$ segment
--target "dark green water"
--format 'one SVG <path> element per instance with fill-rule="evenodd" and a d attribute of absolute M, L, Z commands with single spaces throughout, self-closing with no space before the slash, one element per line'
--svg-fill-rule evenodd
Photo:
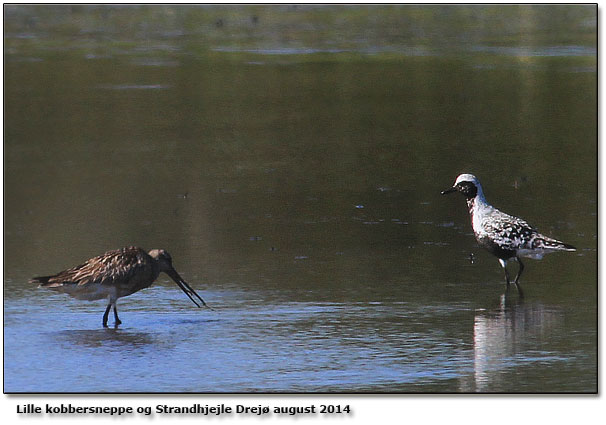
<path fill-rule="evenodd" d="M 494 24 L 500 15 L 482 8 L 397 8 L 290 8 L 269 6 L 253 8 L 5 8 L 4 243 L 4 390 L 10 392 L 246 392 L 250 391 L 525 392 L 592 392 L 597 390 L 597 120 L 595 8 L 550 8 L 552 20 L 529 20 L 536 33 Z M 102 329 L 103 302 L 81 302 L 28 285 L 29 277 L 56 272 L 105 251 L 127 245 L 168 249 L 177 269 L 216 311 L 197 310 L 165 275 L 152 287 L 120 301 L 122 325 L 117 329 Z M 527 297 L 504 296 L 504 280 L 497 260 L 476 246 L 463 198 L 439 196 L 461 172 L 473 172 L 481 179 L 488 200 L 508 213 L 522 216 L 542 232 L 577 246 L 579 250 L 527 261 L 522 283 Z M 503 8 L 503 21 L 513 9 Z"/>

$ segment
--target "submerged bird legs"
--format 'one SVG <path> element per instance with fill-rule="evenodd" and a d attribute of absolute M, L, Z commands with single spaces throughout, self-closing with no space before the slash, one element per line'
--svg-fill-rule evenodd
<path fill-rule="evenodd" d="M 107 307 L 103 316 L 103 327 L 107 327 L 108 317 L 110 310 L 113 304 L 114 314 L 115 324 L 116 326 L 122 323 L 119 319 L 118 316 L 116 306 L 116 302 L 114 301 L 113 303 L 110 301 Z"/>
<path fill-rule="evenodd" d="M 520 258 L 516 256 L 517 257 L 513 257 L 519 264 L 519 269 L 515 279 L 513 282 L 517 289 L 520 297 L 524 297 L 521 286 L 519 284 L 519 279 L 524 269 L 524 266 Z M 507 268 L 506 269 L 507 260 L 499 258 L 499 262 L 504 269 L 507 287 L 507 290 L 509 290 L 510 286 L 512 282 L 511 282 Z"/>

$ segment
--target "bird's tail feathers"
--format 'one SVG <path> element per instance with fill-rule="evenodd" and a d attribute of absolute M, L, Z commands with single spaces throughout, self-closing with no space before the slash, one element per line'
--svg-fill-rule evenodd
<path fill-rule="evenodd" d="M 51 276 L 45 276 L 41 277 L 35 277 L 29 280 L 29 283 L 36 283 L 40 285 L 41 286 L 46 286 L 50 284 L 49 280 L 53 277 Z"/>
<path fill-rule="evenodd" d="M 576 247 L 557 240 L 546 237 L 543 237 L 538 240 L 540 248 L 567 251 L 576 251 Z"/>
<path fill-rule="evenodd" d="M 49 276 L 35 277 L 29 280 L 29 283 L 35 283 L 39 284 L 40 287 L 52 287 L 63 286 L 63 283 L 59 283 L 56 281 L 52 281 L 50 280 L 57 276 L 51 275 L 53 276 Z"/>

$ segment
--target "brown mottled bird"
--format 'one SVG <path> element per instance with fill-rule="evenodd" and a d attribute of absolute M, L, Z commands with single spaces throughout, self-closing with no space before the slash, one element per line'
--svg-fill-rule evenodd
<path fill-rule="evenodd" d="M 194 298 L 195 296 L 205 307 L 210 308 L 202 299 L 180 276 L 172 266 L 172 259 L 169 253 L 162 249 L 155 249 L 146 253 L 143 249 L 135 247 L 127 247 L 121 249 L 109 251 L 102 255 L 90 259 L 82 264 L 51 276 L 37 277 L 31 279 L 29 283 L 39 283 L 43 287 L 67 294 L 81 300 L 95 300 L 107 298 L 108 304 L 103 317 L 103 326 L 107 328 L 108 314 L 113 305 L 114 311 L 115 325 L 120 324 L 116 308 L 116 302 L 119 298 L 127 296 L 150 286 L 158 277 L 160 272 L 164 272 L 171 277 L 196 306 L 202 307 Z"/>

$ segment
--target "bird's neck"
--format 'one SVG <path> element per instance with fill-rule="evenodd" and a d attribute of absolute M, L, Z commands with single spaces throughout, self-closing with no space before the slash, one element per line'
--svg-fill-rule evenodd
<path fill-rule="evenodd" d="M 153 278 L 154 282 L 158 277 L 160 273 L 163 270 L 161 270 L 159 265 L 158 262 L 154 262 L 152 265 L 152 270 Z"/>
<path fill-rule="evenodd" d="M 479 190 L 475 197 L 467 199 L 468 210 L 472 220 L 472 224 L 474 221 L 474 219 L 480 218 L 487 212 L 492 209 L 491 205 L 485 199 L 482 192 Z"/>

